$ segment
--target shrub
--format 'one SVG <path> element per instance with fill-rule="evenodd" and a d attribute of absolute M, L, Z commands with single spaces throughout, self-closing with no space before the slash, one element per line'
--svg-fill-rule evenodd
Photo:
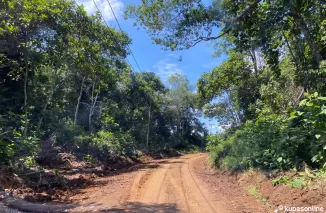
<path fill-rule="evenodd" d="M 296 111 L 291 113 L 291 120 L 294 120 L 299 123 L 299 125 L 302 130 L 300 134 L 305 141 L 304 146 L 301 148 L 305 151 L 304 155 L 310 159 L 307 159 L 307 163 L 313 166 L 324 167 L 326 164 L 326 101 L 326 97 L 321 97 L 317 92 L 311 95 L 307 94 L 306 95 L 307 98 L 301 101 L 299 109 Z"/>
<path fill-rule="evenodd" d="M 208 138 L 209 142 L 207 147 L 210 152 L 210 162 L 216 166 L 222 168 L 234 170 L 255 167 L 265 169 L 274 169 L 285 170 L 293 168 L 300 169 L 304 161 L 312 167 L 325 167 L 326 163 L 326 97 L 321 97 L 316 93 L 312 95 L 306 94 L 307 98 L 301 101 L 298 111 L 293 112 L 289 115 L 283 115 L 271 114 L 265 108 L 255 121 L 248 121 L 239 129 L 235 133 L 228 136 L 222 135 L 211 136 Z"/>
<path fill-rule="evenodd" d="M 14 153 L 14 143 L 9 139 L 4 137 L 0 137 L 0 164 L 4 164 L 8 163 L 8 162 L 13 155 Z"/>
<path fill-rule="evenodd" d="M 94 145 L 98 147 L 102 150 L 107 150 L 110 155 L 117 156 L 123 155 L 124 156 L 129 156 L 134 154 L 133 151 L 134 151 L 133 146 L 133 140 L 131 136 L 129 134 L 115 133 L 103 131 L 99 131 L 101 132 L 98 132 L 96 137 L 92 139 Z"/>
<path fill-rule="evenodd" d="M 280 170 L 288 169 L 294 166 L 294 162 L 296 162 L 296 151 L 298 147 L 298 144 L 292 142 L 296 140 L 292 136 L 290 129 L 286 128 L 288 124 L 285 116 L 280 116 L 272 114 L 259 116 L 256 121 L 247 121 L 241 129 L 237 130 L 234 134 L 219 142 L 216 148 L 211 148 L 213 151 L 211 158 L 215 165 L 222 168 L 234 170 L 241 169 L 247 169 L 251 167 L 256 167 L 266 169 L 282 169 Z"/>
<path fill-rule="evenodd" d="M 95 157 L 103 159 L 107 159 L 107 157 L 115 158 L 121 156 L 126 156 L 133 157 L 137 155 L 133 145 L 134 144 L 133 139 L 129 134 L 115 133 L 101 130 L 96 135 L 81 136 L 77 136 L 75 139 L 79 154 L 80 153 L 88 154 L 92 153 L 94 158 Z"/>

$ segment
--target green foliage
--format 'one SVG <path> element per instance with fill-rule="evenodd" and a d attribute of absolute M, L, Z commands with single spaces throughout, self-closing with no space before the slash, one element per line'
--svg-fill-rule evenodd
<path fill-rule="evenodd" d="M 11 158 L 14 154 L 14 143 L 9 139 L 4 137 L 0 137 L 0 164 L 7 163 Z"/>
<path fill-rule="evenodd" d="M 76 136 L 74 140 L 76 144 L 75 152 L 87 159 L 93 161 L 91 158 L 96 158 L 102 160 L 109 158 L 115 158 L 121 156 L 134 156 L 137 154 L 135 150 L 134 140 L 128 133 L 110 132 L 104 131 L 102 130 L 93 135 Z"/>
<path fill-rule="evenodd" d="M 170 87 L 163 84 L 159 77 L 152 72 L 141 72 L 133 73 L 126 62 L 126 58 L 129 53 L 130 38 L 123 32 L 119 32 L 105 25 L 100 14 L 88 15 L 84 8 L 69 0 L 9 0 L 0 2 L 0 41 L 1 45 L 0 54 L 0 116 L 0 163 L 19 160 L 23 161 L 30 167 L 34 162 L 33 158 L 42 146 L 44 141 L 51 141 L 51 145 L 58 146 L 73 152 L 81 159 L 86 156 L 86 160 L 93 161 L 90 157 L 103 160 L 111 157 L 126 156 L 140 156 L 140 150 L 156 150 L 175 147 L 179 145 L 198 144 L 202 141 L 205 130 L 197 118 L 194 105 L 194 95 L 185 76 L 175 77 Z"/>
<path fill-rule="evenodd" d="M 84 160 L 89 163 L 94 165 L 94 164 L 98 163 L 96 162 L 98 161 L 89 154 L 88 154 L 84 156 Z"/>
<path fill-rule="evenodd" d="M 110 156 L 131 156 L 135 154 L 136 153 L 133 153 L 134 149 L 133 144 L 133 140 L 131 136 L 127 134 L 107 132 L 103 131 L 99 131 L 96 136 L 92 139 L 93 145 L 97 147 L 101 150 L 103 151 L 104 150 L 108 152 Z"/>
<path fill-rule="evenodd" d="M 226 138 L 221 135 L 212 136 L 208 137 L 208 150 L 211 151 L 211 160 L 217 166 L 228 169 L 247 169 L 251 167 L 256 167 L 266 169 L 276 169 L 285 170 L 293 168 L 301 168 L 303 161 L 312 166 L 322 167 L 325 163 L 325 127 L 326 121 L 324 111 L 326 98 L 318 96 L 318 92 L 312 95 L 307 95 L 307 99 L 303 99 L 300 103 L 300 111 L 291 112 L 291 116 L 271 114 L 263 111 L 257 118 L 255 122 L 249 121 L 232 135 Z"/>
<path fill-rule="evenodd" d="M 20 163 L 21 161 L 25 167 L 34 167 L 36 165 L 35 156 L 36 155 L 29 155 L 31 156 L 26 156 L 19 159 Z"/>
<path fill-rule="evenodd" d="M 302 189 L 306 187 L 310 184 L 310 181 L 304 176 L 297 177 L 297 176 L 293 178 L 289 178 L 288 176 L 279 176 L 279 177 L 273 180 L 272 181 L 272 185 L 275 186 L 281 184 L 290 186 L 294 188 Z"/>
<path fill-rule="evenodd" d="M 273 180 L 272 181 L 272 185 L 275 186 L 279 184 L 286 184 L 290 181 L 289 180 L 288 176 L 279 176 L 279 177 Z"/>
<path fill-rule="evenodd" d="M 320 167 L 326 165 L 326 97 L 322 97 L 316 92 L 313 94 L 306 94 L 306 99 L 304 99 L 300 102 L 298 110 L 291 113 L 290 119 L 296 119 L 301 127 L 303 131 L 305 139 L 309 142 L 305 148 L 307 149 L 307 155 L 312 156 L 311 161 L 316 164 L 320 166 Z"/>
<path fill-rule="evenodd" d="M 301 177 L 293 179 L 291 183 L 290 183 L 293 188 L 303 189 L 305 187 L 309 184 L 308 181 L 306 181 L 304 177 Z"/>
<path fill-rule="evenodd" d="M 278 168 L 279 169 L 288 169 L 293 167 L 296 160 L 296 156 L 295 153 L 297 149 L 297 144 L 292 143 L 295 139 L 291 137 L 291 133 L 283 129 L 287 124 L 283 122 L 284 118 L 277 115 L 260 116 L 256 122 L 248 121 L 246 123 L 241 129 L 236 131 L 231 137 L 221 141 L 213 151 L 217 157 L 215 160 L 216 165 L 226 169 L 247 169 L 251 167 L 258 167 L 268 169 Z M 283 138 L 283 134 L 288 136 Z"/>
<path fill-rule="evenodd" d="M 208 135 L 207 138 L 206 150 L 209 151 L 213 151 L 224 139 L 224 138 L 222 134 L 216 134 L 214 135 Z"/>
<path fill-rule="evenodd" d="M 85 135 L 85 131 L 80 126 L 74 125 L 72 120 L 68 118 L 69 119 L 63 119 L 54 124 L 51 125 L 53 125 L 52 128 L 56 131 L 52 134 L 54 134 L 55 138 L 59 145 L 63 145 L 67 143 L 72 143 L 75 139 L 76 136 L 81 136 L 81 137 Z"/>
<path fill-rule="evenodd" d="M 305 161 L 311 167 L 320 168 L 325 167 L 326 163 L 326 122 L 325 118 L 326 110 L 325 96 L 326 92 L 326 69 L 325 22 L 324 3 L 320 0 L 306 2 L 302 0 L 284 2 L 277 0 L 249 1 L 213 0 L 210 6 L 199 0 L 181 1 L 153 1 L 145 0 L 140 4 L 128 7 L 125 13 L 127 18 L 135 18 L 137 23 L 148 31 L 154 42 L 172 50 L 190 48 L 202 41 L 216 41 L 216 53 L 227 53 L 229 58 L 209 72 L 202 75 L 197 84 L 198 88 L 197 105 L 202 106 L 206 117 L 217 119 L 218 125 L 227 127 L 231 130 L 222 135 L 208 137 L 207 149 L 211 152 L 210 157 L 211 163 L 219 167 L 227 169 L 246 169 L 252 167 L 285 170 L 294 168 L 301 169 Z M 301 186 L 301 180 L 297 180 L 293 183 L 296 188 Z M 302 100 L 304 92 L 313 92 L 313 96 L 306 94 L 306 99 Z M 216 29 L 221 33 L 216 35 Z M 222 25 L 224 29 L 219 30 Z"/>

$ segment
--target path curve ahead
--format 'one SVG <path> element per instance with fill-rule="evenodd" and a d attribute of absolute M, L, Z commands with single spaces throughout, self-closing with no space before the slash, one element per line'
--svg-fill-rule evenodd
<path fill-rule="evenodd" d="M 198 212 L 213 213 L 221 212 L 226 213 L 230 211 L 221 202 L 214 200 L 214 196 L 210 196 L 210 191 L 197 177 L 193 170 L 192 164 L 199 159 L 207 156 L 204 154 L 191 154 L 175 158 L 157 161 L 154 162 L 148 165 L 148 167 L 139 172 L 135 178 L 128 195 L 123 205 L 124 209 L 119 211 L 139 213 L 162 212 L 166 213 L 179 212 L 200 213 Z"/>
<path fill-rule="evenodd" d="M 206 166 L 207 154 L 198 153 L 200 154 L 189 154 L 173 158 L 160 160 L 154 160 L 147 163 L 139 164 L 132 168 L 111 175 L 100 177 L 97 179 L 93 186 L 85 188 L 71 198 L 74 203 L 78 204 L 76 208 L 71 209 L 69 212 L 78 213 L 93 212 L 104 212 L 161 213 L 231 213 L 235 212 L 242 213 L 264 213 L 272 211 L 267 210 L 252 197 L 245 195 L 242 188 L 238 186 L 236 178 L 232 176 L 217 175 Z M 29 206 L 39 210 L 44 209 L 51 212 L 61 212 L 59 206 L 54 206 L 30 203 L 19 199 L 12 202 L 20 205 L 16 209 L 25 209 Z M 68 207 L 66 204 L 62 207 Z"/>

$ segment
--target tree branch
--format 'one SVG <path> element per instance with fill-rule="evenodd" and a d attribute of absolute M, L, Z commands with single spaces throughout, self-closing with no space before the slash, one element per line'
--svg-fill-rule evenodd
<path fill-rule="evenodd" d="M 9 133 L 11 131 L 7 131 L 5 132 L 0 134 L 0 136 L 4 135 Z"/>
<path fill-rule="evenodd" d="M 230 19 L 221 19 L 221 21 L 227 24 L 231 24 L 232 25 L 237 22 L 241 19 L 248 13 L 252 10 L 253 10 L 256 5 L 258 5 L 261 0 L 255 0 L 252 4 L 246 7 L 236 18 Z"/>
<path fill-rule="evenodd" d="M 223 31 L 224 31 L 223 33 L 215 37 L 201 37 L 197 38 L 191 46 L 193 47 L 194 46 L 202 41 L 206 41 L 219 39 L 220 38 L 229 32 L 234 24 L 244 17 L 244 16 L 252 10 L 253 10 L 254 7 L 259 4 L 260 0 L 255 0 L 254 3 L 249 6 L 246 7 L 242 12 L 242 13 L 235 18 L 231 19 L 222 19 L 220 20 L 226 24 L 228 24 L 230 25 L 222 30 Z"/>
<path fill-rule="evenodd" d="M 206 41 L 215 40 L 220 38 L 226 34 L 230 31 L 230 28 L 227 29 L 221 34 L 215 37 L 202 37 L 202 36 L 194 40 L 194 42 L 191 46 L 193 47 L 194 46 L 202 41 Z"/>

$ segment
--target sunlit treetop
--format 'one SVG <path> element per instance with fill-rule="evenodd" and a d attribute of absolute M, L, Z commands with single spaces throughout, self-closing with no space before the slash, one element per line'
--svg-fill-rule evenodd
<path fill-rule="evenodd" d="M 223 12 L 222 8 L 226 6 L 225 2 L 214 1 L 212 5 L 207 6 L 200 0 L 164 0 L 166 1 L 143 0 L 141 5 L 135 6 L 128 6 L 125 13 L 125 18 L 135 18 L 137 24 L 145 28 L 151 36 L 154 42 L 172 50 L 183 49 L 187 49 L 202 41 L 215 40 L 228 31 L 229 27 L 238 21 L 254 8 L 259 2 L 259 0 L 252 1 L 248 1 L 239 4 L 239 12 L 237 16 L 233 17 L 228 16 Z M 224 26 L 224 30 L 217 36 L 215 30 Z"/>

